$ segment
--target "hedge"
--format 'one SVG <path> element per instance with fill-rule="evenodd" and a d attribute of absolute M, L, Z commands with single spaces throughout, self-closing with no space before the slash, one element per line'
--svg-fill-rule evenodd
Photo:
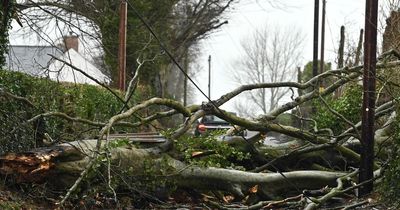
<path fill-rule="evenodd" d="M 36 106 L 32 107 L 25 103 L 0 95 L 0 120 L 1 124 L 0 133 L 0 154 L 6 152 L 14 152 L 26 150 L 38 146 L 34 136 L 42 133 L 35 132 L 40 128 L 44 128 L 44 130 L 54 141 L 67 141 L 84 138 L 94 138 L 99 128 L 68 121 L 54 117 L 49 117 L 44 119 L 43 123 L 30 124 L 25 121 L 40 113 L 52 111 L 57 111 L 65 113 L 73 117 L 78 117 L 96 121 L 105 121 L 120 111 L 122 103 L 106 89 L 98 86 L 84 84 L 60 83 L 44 78 L 38 78 L 19 72 L 0 70 L 0 88 L 15 95 L 27 98 Z M 134 130 L 126 130 L 131 132 Z"/>

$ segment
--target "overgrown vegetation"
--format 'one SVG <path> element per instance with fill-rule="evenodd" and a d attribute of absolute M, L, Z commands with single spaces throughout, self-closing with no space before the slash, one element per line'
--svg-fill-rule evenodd
<path fill-rule="evenodd" d="M 127 69 L 132 71 L 127 74 L 129 79 L 133 74 L 138 65 L 137 58 L 141 60 L 150 59 L 157 55 L 160 55 L 160 50 L 155 40 L 150 37 L 148 31 L 130 7 L 128 8 L 127 46 Z M 104 7 L 103 15 L 97 15 L 87 14 L 88 17 L 98 24 L 101 34 L 105 55 L 105 62 L 109 67 L 111 79 L 116 85 L 118 80 L 118 66 L 117 62 L 118 42 L 115 36 L 119 26 L 119 17 L 114 14 L 119 6 L 119 2 L 110 2 L 108 7 Z M 151 22 L 153 27 L 157 34 L 164 38 L 162 40 L 171 39 L 171 27 L 172 23 L 170 17 L 174 16 L 170 14 L 178 0 L 169 0 L 165 1 L 161 4 L 155 0 L 148 1 L 136 1 L 130 3 L 135 5 L 136 9 L 141 12 L 144 17 L 149 17 L 147 21 Z M 149 95 L 160 95 L 161 93 L 154 93 L 159 85 L 156 80 L 158 72 L 163 65 L 165 66 L 168 60 L 164 58 L 162 59 L 157 59 L 156 62 L 150 62 L 143 66 L 145 69 L 140 76 L 145 85 L 152 89 Z M 81 9 L 77 8 L 78 12 Z"/>
<path fill-rule="evenodd" d="M 111 117 L 119 112 L 122 107 L 122 103 L 108 91 L 100 87 L 91 85 L 81 84 L 59 83 L 43 78 L 36 78 L 22 73 L 3 70 L 0 70 L 0 88 L 17 96 L 24 97 L 31 101 L 33 105 L 8 97 L 4 95 L 0 95 L 0 121 L 3 122 L 0 131 L 3 137 L 0 142 L 0 153 L 12 151 L 14 152 L 26 150 L 38 146 L 35 141 L 36 135 L 41 135 L 45 132 L 55 141 L 68 141 L 96 136 L 99 127 L 80 124 L 76 122 L 72 122 L 56 117 L 48 117 L 40 119 L 35 123 L 29 123 L 26 121 L 38 114 L 46 112 L 62 112 L 72 117 L 77 117 L 97 122 L 105 122 Z M 132 122 L 137 119 L 131 118 Z M 38 138 L 43 138 L 43 136 L 38 136 Z"/>
<path fill-rule="evenodd" d="M 318 129 L 325 128 L 331 128 L 335 135 L 342 131 L 351 126 L 344 121 L 338 116 L 334 114 L 329 108 L 335 111 L 353 123 L 358 123 L 361 119 L 361 112 L 360 108 L 362 104 L 362 87 L 359 85 L 354 83 L 347 86 L 345 88 L 342 95 L 338 98 L 334 96 L 330 96 L 323 98 L 328 105 L 328 106 L 324 104 L 321 100 L 315 103 L 317 111 L 313 116 L 317 123 Z"/>
<path fill-rule="evenodd" d="M 176 147 L 177 153 L 181 155 L 181 159 L 185 162 L 189 164 L 193 164 L 204 167 L 213 167 L 243 169 L 245 168 L 239 163 L 250 158 L 250 154 L 246 152 L 241 151 L 237 148 L 230 146 L 228 142 L 223 140 L 221 131 L 216 131 L 211 133 L 207 133 L 206 135 L 197 137 L 193 136 L 183 136 L 176 141 Z"/>

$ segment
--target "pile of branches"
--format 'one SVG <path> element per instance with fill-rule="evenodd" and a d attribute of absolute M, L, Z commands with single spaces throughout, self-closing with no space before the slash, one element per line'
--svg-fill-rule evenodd
<path fill-rule="evenodd" d="M 176 187 L 180 189 L 191 189 L 203 196 L 203 201 L 212 208 L 229 209 L 250 209 L 291 207 L 295 208 L 316 209 L 337 197 L 348 195 L 356 196 L 357 188 L 366 183 L 356 183 L 360 156 L 356 148 L 360 145 L 360 122 L 353 123 L 331 108 L 331 112 L 350 126 L 339 134 L 335 134 L 328 128 L 319 128 L 316 123 L 308 130 L 288 125 L 279 124 L 274 120 L 281 114 L 298 108 L 308 102 L 328 96 L 349 83 L 358 81 L 362 73 L 362 66 L 327 71 L 303 83 L 295 82 L 266 83 L 243 85 L 213 101 L 201 105 L 183 106 L 180 102 L 163 98 L 153 98 L 138 104 L 124 104 L 125 110 L 112 117 L 106 122 L 94 122 L 79 118 L 75 118 L 62 113 L 46 112 L 32 118 L 27 122 L 33 122 L 39 118 L 60 117 L 70 121 L 95 125 L 100 127 L 98 139 L 84 140 L 59 144 L 23 153 L 9 153 L 0 157 L 0 173 L 14 177 L 20 182 L 48 182 L 55 186 L 67 188 L 66 194 L 57 203 L 62 206 L 80 188 L 83 182 L 93 178 L 93 171 L 101 173 L 106 185 L 114 200 L 118 200 L 117 192 L 120 187 L 113 184 L 113 165 L 128 172 L 131 177 L 143 177 L 150 161 L 152 168 L 151 174 L 153 178 L 166 180 L 153 193 L 159 192 L 160 188 Z M 175 142 L 187 133 L 198 119 L 210 113 L 238 126 L 234 130 L 246 129 L 259 132 L 250 139 L 238 136 L 231 137 L 231 142 L 242 142 L 231 146 L 243 145 L 257 163 L 254 167 L 243 170 L 199 166 L 187 164 L 168 155 L 173 149 Z M 292 96 L 293 100 L 255 119 L 246 119 L 227 112 L 219 107 L 243 92 L 263 88 L 283 88 L 304 90 L 301 96 Z M 166 142 L 150 147 L 142 147 L 131 144 L 119 144 L 108 137 L 115 127 L 122 126 L 136 127 L 180 114 L 187 119 L 167 136 Z M 377 146 L 388 141 L 392 138 L 396 104 L 396 100 L 388 100 L 376 108 L 375 118 L 387 121 L 376 132 Z M 294 139 L 296 143 L 284 144 L 273 147 L 257 144 L 269 131 L 286 135 Z M 146 116 L 139 116 L 140 123 L 131 123 L 123 120 L 142 111 L 155 106 L 169 107 L 166 111 L 156 113 Z M 379 178 L 384 162 L 377 159 L 375 163 L 376 177 L 371 182 Z M 400 61 L 376 64 L 378 69 L 395 67 L 399 65 Z M 321 91 L 316 85 L 323 80 L 335 81 Z M 134 91 L 137 81 L 135 76 L 128 89 L 126 99 Z M 368 204 L 370 200 L 352 203 L 351 207 Z M 15 100 L 26 100 L 8 93 L 7 95 Z M 159 196 L 155 200 L 168 199 L 170 196 Z M 301 121 L 314 121 L 298 116 Z M 125 180 L 124 185 L 128 186 L 133 185 Z M 56 182 L 49 177 L 58 176 Z M 143 196 L 139 189 L 134 190 Z"/>

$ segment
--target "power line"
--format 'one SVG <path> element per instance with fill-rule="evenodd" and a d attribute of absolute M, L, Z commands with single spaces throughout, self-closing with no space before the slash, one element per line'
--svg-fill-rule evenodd
<path fill-rule="evenodd" d="M 165 52 L 168 56 L 178 68 L 191 83 L 199 90 L 202 95 L 206 97 L 206 98 L 217 111 L 218 112 L 223 115 L 224 115 L 222 111 L 215 103 L 215 102 L 210 99 L 210 97 L 205 94 L 201 89 L 193 80 L 187 73 L 180 65 L 174 57 L 165 46 L 163 43 L 155 33 L 153 29 L 151 27 L 144 19 L 139 13 L 128 0 L 127 2 L 128 4 L 140 20 L 150 32 L 158 42 L 160 46 Z M 231 123 L 231 124 L 236 131 L 237 131 L 236 127 Z M 247 141 L 245 137 L 243 135 L 242 137 Z"/>
<path fill-rule="evenodd" d="M 127 2 L 128 4 L 136 15 L 149 31 L 157 41 L 161 47 L 172 61 L 184 75 L 200 92 L 203 96 L 207 98 L 207 100 L 211 102 L 213 106 L 219 110 L 217 106 L 211 100 L 201 89 L 193 80 L 183 69 L 181 66 L 159 38 L 155 33 L 151 26 L 149 25 L 139 13 L 128 0 Z"/>
<path fill-rule="evenodd" d="M 160 40 L 151 27 L 144 19 L 139 13 L 132 5 L 129 1 L 127 1 L 128 5 L 129 5 L 140 20 L 150 32 L 159 43 L 160 46 L 165 52 L 173 62 L 184 75 L 185 77 L 189 79 L 194 86 L 200 91 L 202 95 L 206 97 L 208 100 L 220 114 L 223 114 L 222 110 L 203 92 L 200 88 L 190 77 L 183 69 L 173 56 L 165 46 L 161 40 Z M 276 167 L 272 165 L 271 165 L 274 169 L 278 171 L 279 174 L 299 192 L 301 192 L 300 190 L 295 183 L 291 182 L 283 173 L 283 172 Z M 254 148 L 256 153 L 259 154 L 259 151 L 256 149 L 254 147 L 244 136 L 242 133 L 242 137 L 245 141 L 250 146 Z M 237 129 L 234 125 L 233 127 L 237 132 Z M 305 197 L 309 197 L 306 194 Z"/>

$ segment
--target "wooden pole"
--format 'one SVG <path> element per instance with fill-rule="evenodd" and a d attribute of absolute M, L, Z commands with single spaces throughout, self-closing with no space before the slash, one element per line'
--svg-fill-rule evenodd
<path fill-rule="evenodd" d="M 345 27 L 342 25 L 340 29 L 340 39 L 338 53 L 338 61 L 337 68 L 340 69 L 344 67 L 344 53 L 345 35 Z M 337 98 L 341 95 L 342 91 L 342 87 L 340 87 L 335 90 L 335 95 L 334 93 L 335 98 Z"/>
<path fill-rule="evenodd" d="M 314 22 L 313 41 L 313 59 L 312 72 L 312 76 L 314 77 L 318 75 L 318 38 L 319 18 L 319 0 L 315 0 L 314 9 Z M 315 91 L 319 91 L 319 86 L 320 82 L 319 81 L 315 81 L 317 82 L 314 85 Z M 311 108 L 313 113 L 316 113 L 317 111 L 316 105 L 315 107 L 313 104 Z"/>
<path fill-rule="evenodd" d="M 297 81 L 299 84 L 302 83 L 302 75 L 301 68 L 299 67 L 297 67 Z M 300 88 L 298 88 L 298 96 L 304 95 L 303 94 L 303 90 Z"/>
<path fill-rule="evenodd" d="M 119 76 L 119 90 L 123 92 L 125 91 L 126 87 L 125 88 L 126 78 L 126 37 L 127 17 L 127 4 L 126 0 L 121 0 L 120 7 L 120 12 L 119 33 L 119 49 L 118 56 Z"/>
<path fill-rule="evenodd" d="M 345 36 L 345 27 L 342 25 L 340 29 L 340 40 L 338 52 L 338 64 L 337 68 L 340 69 L 344 67 L 344 52 Z"/>
<path fill-rule="evenodd" d="M 314 25 L 313 44 L 313 77 L 317 76 L 318 74 L 318 38 L 319 20 L 319 0 L 315 0 L 314 11 Z M 318 86 L 317 87 L 318 89 Z"/>
<path fill-rule="evenodd" d="M 208 98 L 211 99 L 211 55 L 209 55 L 208 62 Z"/>
<path fill-rule="evenodd" d="M 364 63 L 363 84 L 363 95 L 362 118 L 362 146 L 359 179 L 360 183 L 373 179 L 374 145 L 374 126 L 375 104 L 375 88 L 376 82 L 375 78 L 376 72 L 376 62 L 377 34 L 377 24 L 378 0 L 366 0 L 365 25 Z M 373 181 L 361 186 L 359 190 L 359 196 L 362 197 L 372 192 L 373 188 Z"/>
<path fill-rule="evenodd" d="M 184 94 L 183 99 L 183 104 L 186 108 L 187 104 L 187 82 L 188 80 L 186 76 L 184 76 L 183 90 Z M 186 50 L 186 52 L 184 60 L 185 64 L 184 62 L 184 70 L 186 74 L 188 74 L 189 62 L 188 50 Z"/>
<path fill-rule="evenodd" d="M 325 36 L 325 25 L 326 7 L 326 0 L 323 0 L 322 3 L 322 12 L 321 29 L 321 44 L 320 67 L 320 73 L 323 73 L 324 71 L 324 60 Z"/>
<path fill-rule="evenodd" d="M 363 29 L 361 29 L 360 32 L 359 39 L 357 47 L 355 60 L 354 65 L 354 66 L 358 66 L 360 62 L 361 53 L 363 41 Z"/>

